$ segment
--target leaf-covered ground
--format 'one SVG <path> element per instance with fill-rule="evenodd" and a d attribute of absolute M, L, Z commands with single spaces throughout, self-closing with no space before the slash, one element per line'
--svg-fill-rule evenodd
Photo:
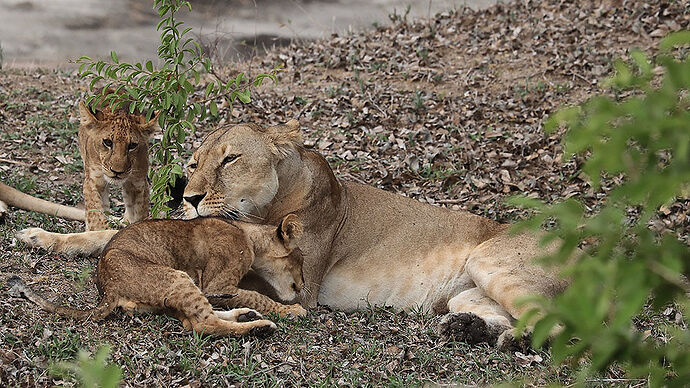
<path fill-rule="evenodd" d="M 607 188 L 594 192 L 577 172 L 578 161 L 564 158 L 559 136 L 542 133 L 543 118 L 560 106 L 581 102 L 594 93 L 608 92 L 599 85 L 610 72 L 612 61 L 634 46 L 653 55 L 660 37 L 669 31 L 690 28 L 690 1 L 605 2 L 520 1 L 480 11 L 463 10 L 441 14 L 430 20 L 403 20 L 365 33 L 287 47 L 250 62 L 227 66 L 221 73 L 269 71 L 275 65 L 285 66 L 278 83 L 256 90 L 251 104 L 222 110 L 220 122 L 203 122 L 186 145 L 192 150 L 218 124 L 253 121 L 266 126 L 298 117 L 303 125 L 307 145 L 324 154 L 340 178 L 363 182 L 440 206 L 466 210 L 505 222 L 520 219 L 525 213 L 502 203 L 508 195 L 525 194 L 552 201 L 577 195 L 592 209 L 605 198 Z M 74 384 L 71 378 L 48 372 L 52 362 L 73 358 L 78 348 L 95 351 L 101 343 L 113 346 L 112 361 L 122 367 L 129 386 L 380 385 L 418 385 L 426 383 L 486 384 L 514 378 L 539 386 L 549 382 L 572 383 L 574 371 L 550 365 L 548 354 L 501 354 L 487 347 L 443 342 L 434 332 L 438 319 L 423 312 L 397 313 L 379 307 L 349 315 L 320 308 L 301 320 L 279 320 L 279 332 L 269 338 L 207 339 L 184 333 L 178 321 L 164 317 L 115 315 L 103 322 L 76 323 L 40 311 L 25 301 L 9 297 L 3 284 L 0 302 L 0 384 L 10 386 Z M 72 74 L 46 70 L 27 73 L 15 70 L 0 72 L 0 180 L 31 194 L 71 205 L 80 202 L 82 170 L 75 137 L 78 124 L 76 105 L 88 86 Z M 34 283 L 33 287 L 59 302 L 85 308 L 98 296 L 92 281 L 95 259 L 55 255 L 23 246 L 12 236 L 17 229 L 37 225 L 53 231 L 81 231 L 82 225 L 13 209 L 0 229 L 0 282 L 15 273 Z M 690 201 L 681 199 L 665 208 L 656 227 L 673 231 L 688 243 L 690 224 Z M 639 326 L 661 341 L 666 337 L 662 324 L 675 321 L 679 314 L 670 308 L 662 314 L 639 317 Z M 638 385 L 615 368 L 591 384 Z"/>

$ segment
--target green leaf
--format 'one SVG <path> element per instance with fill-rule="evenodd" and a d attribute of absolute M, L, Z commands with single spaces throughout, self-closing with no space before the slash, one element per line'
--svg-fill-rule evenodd
<path fill-rule="evenodd" d="M 216 104 L 215 101 L 211 101 L 209 105 L 210 112 L 213 116 L 217 116 L 218 114 L 218 109 Z"/>
<path fill-rule="evenodd" d="M 687 44 L 690 44 L 690 30 L 683 30 L 668 34 L 659 44 L 660 51 L 668 51 L 672 48 Z"/>
<path fill-rule="evenodd" d="M 114 52 L 116 51 L 111 51 L 110 53 L 111 59 L 114 61 L 112 62 L 118 63 L 118 58 L 116 53 Z"/>

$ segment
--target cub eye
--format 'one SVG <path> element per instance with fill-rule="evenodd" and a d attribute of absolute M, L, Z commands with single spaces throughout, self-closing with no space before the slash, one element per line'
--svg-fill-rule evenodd
<path fill-rule="evenodd" d="M 112 140 L 108 139 L 103 139 L 103 145 L 108 148 L 111 148 L 113 144 Z"/>
<path fill-rule="evenodd" d="M 222 163 L 223 167 L 224 166 L 234 161 L 240 157 L 242 155 L 237 154 L 234 154 L 226 156 L 223 160 Z"/>
<path fill-rule="evenodd" d="M 130 143 L 128 146 L 128 150 L 131 151 L 137 148 L 138 147 L 138 143 Z"/>
<path fill-rule="evenodd" d="M 190 169 L 196 169 L 197 167 L 197 163 L 192 163 L 188 165 L 187 168 Z"/>

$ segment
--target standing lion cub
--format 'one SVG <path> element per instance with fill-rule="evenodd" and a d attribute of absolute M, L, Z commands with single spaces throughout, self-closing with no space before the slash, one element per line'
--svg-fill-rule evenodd
<path fill-rule="evenodd" d="M 152 134 L 160 128 L 158 124 L 158 115 L 147 121 L 143 115 L 130 113 L 128 103 L 117 109 L 103 108 L 92 111 L 82 100 L 79 104 L 80 121 L 79 134 L 79 147 L 84 165 L 83 193 L 86 211 L 85 215 L 87 231 L 107 229 L 108 224 L 105 212 L 109 209 L 108 184 L 122 185 L 125 207 L 124 222 L 133 223 L 149 217 L 149 186 L 147 175 L 149 167 L 148 152 L 148 141 Z M 107 89 L 106 94 L 116 93 Z"/>
<path fill-rule="evenodd" d="M 103 298 L 95 308 L 82 310 L 59 306 L 48 301 L 33 291 L 17 276 L 7 280 L 13 291 L 37 304 L 46 310 L 77 319 L 103 319 L 118 307 L 132 311 L 148 311 L 166 313 L 180 319 L 187 330 L 212 335 L 243 335 L 252 331 L 261 333 L 272 332 L 276 327 L 272 321 L 262 319 L 245 322 L 262 316 L 251 309 L 283 315 L 303 316 L 307 312 L 298 304 L 284 306 L 257 292 L 237 288 L 239 281 L 251 268 L 271 285 L 282 300 L 294 300 L 303 287 L 302 266 L 302 253 L 295 245 L 302 233 L 302 223 L 293 213 L 283 218 L 278 227 L 231 221 L 219 218 L 201 218 L 189 221 L 177 220 L 150 220 L 131 225 L 117 233 L 107 245 L 100 258 L 97 270 L 97 284 Z M 212 305 L 223 307 L 249 307 L 223 311 L 213 311 Z"/>

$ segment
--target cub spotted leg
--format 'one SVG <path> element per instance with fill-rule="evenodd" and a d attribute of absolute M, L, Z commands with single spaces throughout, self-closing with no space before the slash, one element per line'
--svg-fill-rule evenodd
<path fill-rule="evenodd" d="M 200 283 L 205 283 L 201 287 L 205 295 L 209 296 L 209 301 L 213 306 L 226 308 L 247 307 L 266 313 L 275 313 L 281 316 L 291 315 L 292 316 L 306 316 L 306 311 L 300 304 L 286 305 L 276 302 L 267 296 L 255 291 L 238 288 L 232 284 L 237 284 L 239 274 L 235 271 L 217 272 L 212 278 Z M 214 297 L 214 295 L 225 295 L 222 297 Z"/>
<path fill-rule="evenodd" d="M 300 317 L 306 315 L 306 310 L 300 304 L 286 305 L 276 302 L 266 296 L 255 291 L 239 289 L 235 288 L 234 290 L 226 289 L 219 292 L 214 292 L 211 294 L 234 294 L 236 295 L 228 298 L 224 297 L 217 298 L 210 296 L 209 300 L 213 306 L 226 308 L 235 307 L 248 307 L 266 313 L 275 313 L 281 316 L 295 316 Z M 207 295 L 212 295 L 207 291 Z"/>
<path fill-rule="evenodd" d="M 87 172 L 83 185 L 83 191 L 85 206 L 86 230 L 91 231 L 107 229 L 108 225 L 107 219 L 105 215 L 105 210 L 109 208 L 109 201 L 108 197 L 107 184 L 102 175 L 92 175 Z"/>
<path fill-rule="evenodd" d="M 123 197 L 125 206 L 124 221 L 130 223 L 134 223 L 148 218 L 149 214 L 149 186 L 145 174 L 140 180 L 128 179 L 123 186 Z"/>
<path fill-rule="evenodd" d="M 208 301 L 187 273 L 162 265 L 141 263 L 134 254 L 117 249 L 111 249 L 101 258 L 98 268 L 98 276 L 105 294 L 117 294 L 121 299 L 120 306 L 146 306 L 152 310 L 163 310 L 180 319 L 186 328 L 190 327 L 199 334 L 226 336 L 226 335 L 239 336 L 250 334 L 261 335 L 271 333 L 276 329 L 276 325 L 268 320 L 257 320 L 246 322 L 236 322 L 220 319 L 213 310 Z M 138 262 L 138 265 L 131 265 Z"/>

